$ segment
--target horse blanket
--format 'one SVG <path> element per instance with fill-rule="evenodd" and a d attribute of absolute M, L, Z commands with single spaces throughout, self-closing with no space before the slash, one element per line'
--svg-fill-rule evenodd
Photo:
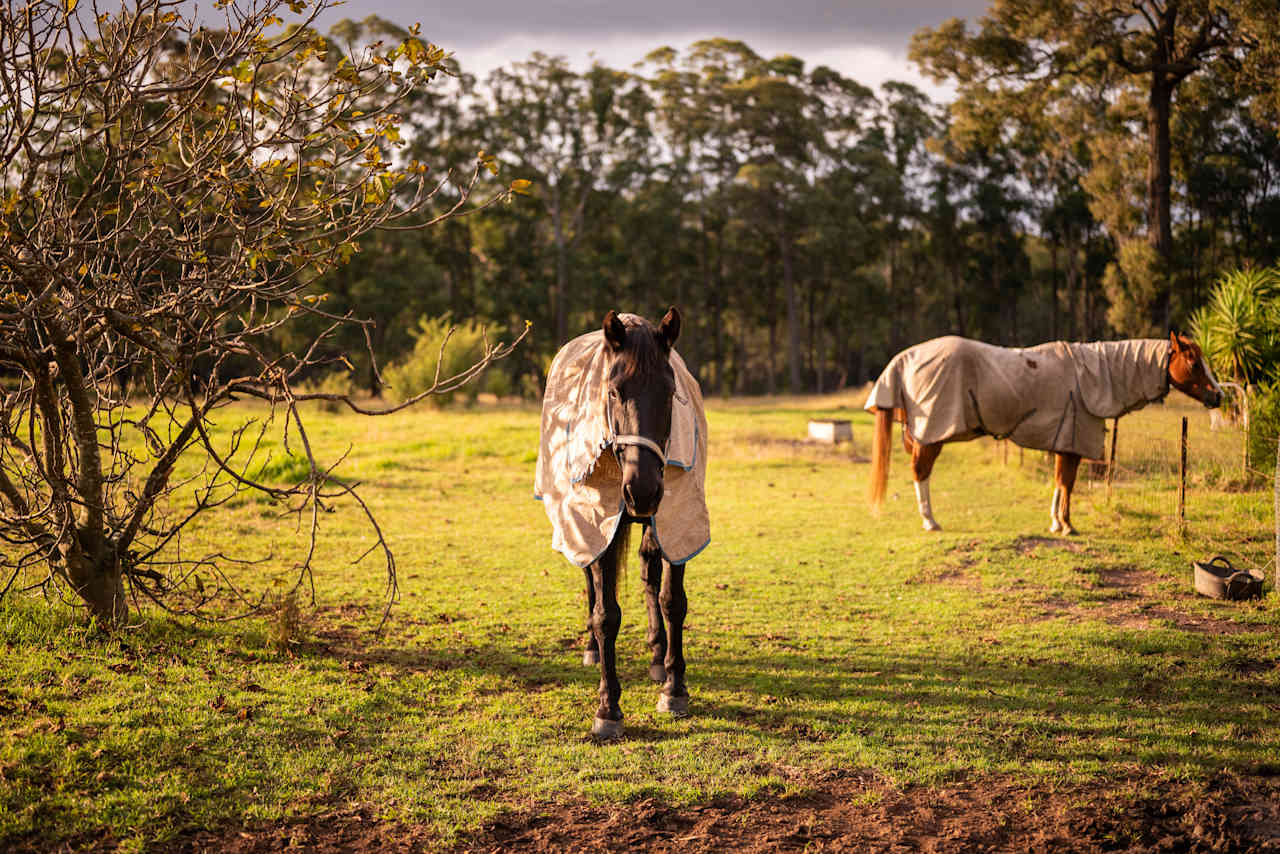
<path fill-rule="evenodd" d="M 1169 340 L 1145 339 L 1088 343 L 1053 342 L 1027 348 L 1004 348 L 949 335 L 924 342 L 898 353 L 878 378 L 867 399 L 866 408 L 905 409 L 905 427 L 912 439 L 925 444 L 964 440 L 983 435 L 1009 439 L 1023 447 L 1102 459 L 1105 441 L 1104 419 L 1117 417 L 1164 398 L 1168 391 Z"/>
<path fill-rule="evenodd" d="M 620 467 L 613 453 L 605 453 L 615 438 L 608 412 L 608 355 L 602 330 L 571 339 L 556 355 L 549 371 L 542 409 L 539 450 L 535 470 L 534 496 L 542 501 L 553 528 L 552 547 L 582 568 L 595 561 L 610 544 L 625 514 Z M 676 350 L 669 357 L 675 377 L 670 440 L 667 444 L 663 496 L 651 523 L 664 557 L 673 564 L 683 564 L 695 556 L 711 541 L 705 495 L 708 430 L 700 388 Z M 641 322 L 637 315 L 621 314 L 620 319 L 629 326 Z"/>

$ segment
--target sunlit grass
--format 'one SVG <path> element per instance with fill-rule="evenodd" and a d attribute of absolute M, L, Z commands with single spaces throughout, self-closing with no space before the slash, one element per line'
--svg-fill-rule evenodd
<path fill-rule="evenodd" d="M 550 549 L 549 525 L 531 490 L 538 421 L 536 407 L 481 407 L 370 418 L 310 412 L 308 435 L 324 462 L 348 455 L 340 472 L 360 485 L 397 555 L 401 597 L 382 637 L 373 635 L 384 605 L 385 575 L 376 558 L 353 566 L 374 535 L 349 500 L 322 517 L 316 604 L 287 624 L 279 612 L 225 625 L 179 620 L 144 608 L 134 628 L 108 636 L 92 633 L 67 606 L 13 598 L 0 605 L 0 838 L 98 839 L 105 829 L 133 846 L 188 830 L 362 805 L 384 816 L 431 823 L 445 842 L 507 807 L 580 796 L 618 802 L 650 795 L 674 802 L 805 788 L 822 768 L 870 769 L 886 780 L 932 782 L 980 772 L 1079 782 L 1133 774 L 1197 778 L 1221 768 L 1247 770 L 1280 754 L 1277 612 L 1274 602 L 1224 605 L 1189 594 L 1189 560 L 1228 548 L 1240 563 L 1270 572 L 1271 497 L 1201 474 L 1207 460 L 1237 460 L 1239 435 L 1210 433 L 1203 410 L 1155 406 L 1120 422 L 1121 474 L 1109 491 L 1100 475 L 1083 475 L 1072 517 L 1084 535 L 1069 542 L 1047 537 L 1050 469 L 1043 455 L 982 441 L 947 448 L 934 471 L 934 506 L 944 532 L 922 533 L 904 458 L 897 450 L 884 513 L 873 518 L 864 504 L 870 422 L 852 391 L 838 396 L 710 401 L 712 546 L 689 566 L 688 655 L 694 717 L 677 721 L 655 713 L 637 572 L 629 576 L 619 648 L 628 738 L 602 747 L 587 737 L 598 674 L 580 664 L 583 575 Z M 267 560 L 230 570 L 236 581 L 272 600 L 291 584 L 302 546 L 294 519 L 265 501 L 243 501 L 208 516 L 182 542 L 189 555 L 224 551 Z M 1176 518 L 1176 478 L 1130 462 L 1176 433 L 1183 412 L 1193 418 L 1193 473 L 1184 534 Z M 855 445 L 831 449 L 802 443 L 809 417 L 850 417 Z M 305 476 L 277 438 L 258 464 L 283 480 Z M 261 411 L 245 406 L 219 412 L 218 437 Z"/>

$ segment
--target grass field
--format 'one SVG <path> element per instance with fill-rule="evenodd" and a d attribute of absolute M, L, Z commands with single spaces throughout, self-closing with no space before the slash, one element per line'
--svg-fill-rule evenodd
<path fill-rule="evenodd" d="M 313 412 L 312 438 L 331 459 L 352 448 L 342 471 L 360 482 L 397 555 L 401 596 L 382 636 L 373 634 L 384 605 L 385 575 L 378 563 L 350 565 L 373 539 L 351 504 L 323 518 L 316 607 L 212 625 L 143 609 L 130 630 L 99 636 L 67 606 L 9 596 L 0 606 L 0 843 L 114 840 L 130 851 L 188 832 L 358 807 L 384 818 L 426 825 L 442 844 L 459 840 L 500 812 L 572 798 L 617 803 L 650 796 L 674 804 L 802 790 L 831 769 L 859 769 L 893 784 L 931 784 L 981 774 L 1070 785 L 1130 776 L 1150 781 L 1197 780 L 1225 768 L 1247 773 L 1280 757 L 1280 611 L 1272 594 L 1260 603 L 1216 603 L 1190 595 L 1189 561 L 1225 549 L 1271 576 L 1271 490 L 1247 491 L 1230 475 L 1240 450 L 1238 434 L 1209 434 L 1203 409 L 1154 406 L 1120 423 L 1122 474 L 1110 493 L 1099 480 L 1081 482 L 1072 513 L 1080 538 L 1048 536 L 1048 473 L 1043 456 L 982 441 L 947 447 L 935 470 L 933 500 L 943 533 L 921 532 L 905 461 L 897 450 L 885 513 L 872 518 L 865 502 L 870 419 L 846 396 L 711 402 L 709 492 L 714 542 L 690 567 L 687 649 L 693 717 L 676 721 L 655 713 L 656 687 L 648 683 L 639 572 L 629 572 L 619 648 L 627 738 L 602 746 L 588 738 L 598 673 L 581 665 L 582 573 L 549 549 L 549 525 L 531 490 L 538 419 L 533 406 L 422 411 L 375 419 Z M 289 585 L 301 545 L 293 520 L 265 502 L 246 500 L 208 517 L 183 545 L 268 559 L 232 572 L 255 590 L 273 593 Z M 1176 424 L 1182 413 L 1192 416 L 1193 469 L 1185 530 L 1176 521 Z M 800 443 L 810 416 L 853 418 L 855 446 L 833 449 Z M 255 412 L 243 408 L 221 414 L 220 431 Z"/>

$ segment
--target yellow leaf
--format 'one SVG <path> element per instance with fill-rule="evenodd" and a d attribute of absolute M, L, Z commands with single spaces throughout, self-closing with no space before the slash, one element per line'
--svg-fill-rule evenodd
<path fill-rule="evenodd" d="M 65 8 L 67 15 L 73 14 L 78 5 L 78 0 L 64 0 L 65 4 Z"/>
<path fill-rule="evenodd" d="M 82 276 L 86 275 L 89 269 L 87 264 L 82 263 L 77 271 L 77 275 Z"/>

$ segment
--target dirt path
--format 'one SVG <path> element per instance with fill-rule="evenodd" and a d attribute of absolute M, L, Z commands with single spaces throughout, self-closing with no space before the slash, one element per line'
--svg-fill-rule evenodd
<path fill-rule="evenodd" d="M 510 817 L 491 826 L 459 851 L 866 851 L 870 852 L 1077 851 L 1280 851 L 1280 780 L 1222 778 L 1205 785 L 1143 795 L 1139 780 L 1110 791 L 1032 789 L 1005 781 L 976 781 L 939 787 L 888 788 L 854 778 L 825 781 L 804 797 L 784 799 L 729 800 L 677 810 L 647 800 L 619 809 L 576 805 Z"/>
<path fill-rule="evenodd" d="M 999 778 L 974 779 L 935 787 L 894 788 L 867 775 L 833 775 L 811 781 L 809 793 L 794 797 L 729 798 L 691 807 L 670 807 L 649 799 L 616 807 L 579 802 L 548 804 L 503 816 L 454 848 L 453 854 L 476 852 L 720 851 L 1015 852 L 1280 852 L 1280 768 L 1266 767 L 1253 776 L 1220 775 L 1206 782 L 1172 784 L 1152 777 L 1118 781 L 1104 788 L 1030 786 Z M 313 852 L 413 852 L 442 850 L 426 827 L 379 821 L 369 812 L 346 812 L 273 825 L 195 832 L 154 849 L 164 852 L 254 854 L 290 849 Z M 27 839 L 15 851 L 114 850 L 111 840 L 96 840 L 54 847 Z"/>

